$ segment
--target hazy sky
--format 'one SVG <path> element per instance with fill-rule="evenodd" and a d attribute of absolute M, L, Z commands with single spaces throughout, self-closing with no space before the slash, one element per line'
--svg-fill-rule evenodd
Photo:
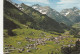
<path fill-rule="evenodd" d="M 58 11 L 62 11 L 60 10 L 68 8 L 76 7 L 80 9 L 80 0 L 12 0 L 12 1 L 17 3 L 20 4 L 20 3 L 24 3 L 31 6 L 31 5 L 38 4 L 42 5 L 43 6 L 49 6 L 54 9 Z"/>

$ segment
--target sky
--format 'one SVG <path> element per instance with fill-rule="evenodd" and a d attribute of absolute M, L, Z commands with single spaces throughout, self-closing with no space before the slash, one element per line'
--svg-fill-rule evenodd
<path fill-rule="evenodd" d="M 60 12 L 62 10 L 67 8 L 71 8 L 76 7 L 80 9 L 80 0 L 11 0 L 14 2 L 20 4 L 21 3 L 25 3 L 27 5 L 31 6 L 35 4 L 38 4 L 44 6 L 49 6 L 54 9 Z"/>

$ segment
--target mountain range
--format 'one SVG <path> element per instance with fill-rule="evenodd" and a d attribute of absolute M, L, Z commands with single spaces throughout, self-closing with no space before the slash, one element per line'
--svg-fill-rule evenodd
<path fill-rule="evenodd" d="M 53 9 L 48 6 L 44 6 L 44 7 L 38 4 L 34 4 L 36 5 L 32 5 L 32 8 L 38 11 L 43 14 L 45 14 L 49 17 L 57 21 L 57 22 L 65 24 L 65 25 L 75 27 L 76 23 L 79 28 L 78 24 L 79 26 L 80 23 L 80 10 L 79 9 L 75 7 L 67 9 L 63 9 L 61 12 L 57 12 L 57 11 Z"/>
<path fill-rule="evenodd" d="M 4 11 L 5 9 L 4 15 L 6 15 L 10 17 L 11 17 L 11 19 L 15 20 L 22 24 L 23 24 L 32 28 L 45 30 L 54 31 L 61 32 L 62 30 L 62 33 L 64 29 L 69 29 L 69 27 L 73 26 L 71 27 L 75 26 L 76 22 L 77 23 L 79 24 L 80 20 L 79 16 L 80 18 L 79 9 L 75 7 L 74 7 L 70 9 L 65 9 L 60 12 L 60 13 L 53 9 L 48 6 L 44 6 L 44 7 L 38 4 L 32 5 L 31 7 L 27 5 L 23 4 L 25 3 L 19 4 L 17 4 L 9 1 L 8 3 L 5 3 L 5 6 Z M 10 4 L 10 6 L 6 6 L 9 5 Z"/>
<path fill-rule="evenodd" d="M 68 26 L 66 26 L 65 24 L 56 22 L 55 20 L 49 17 L 47 15 L 42 14 L 34 9 L 33 8 L 26 5 L 23 2 L 21 5 L 19 5 L 15 3 L 11 3 L 5 0 L 5 3 L 4 3 L 4 10 L 6 10 L 4 11 L 4 16 L 6 19 L 4 19 L 4 22 L 7 23 L 3 25 L 6 26 L 4 27 L 5 29 L 9 29 L 10 31 L 13 29 L 14 29 L 13 27 L 15 27 L 14 25 L 13 27 L 10 28 L 9 26 L 12 26 L 12 24 L 9 23 L 5 20 L 8 19 L 10 21 L 18 25 L 21 27 L 23 27 L 23 25 L 30 27 L 30 28 L 39 29 L 40 30 L 40 29 L 45 31 L 56 31 L 56 32 L 64 32 L 64 29 L 68 29 Z M 8 27 L 7 26 L 8 25 Z M 5 27 L 6 27 L 6 28 Z M 8 28 L 9 27 L 9 28 Z"/>
<path fill-rule="evenodd" d="M 74 28 L 78 28 L 79 30 L 80 26 L 80 10 L 78 8 L 74 7 L 73 8 L 67 9 L 62 10 L 60 13 L 65 16 L 72 22 L 73 22 L 72 28 L 73 27 Z"/>
<path fill-rule="evenodd" d="M 71 22 L 76 23 L 80 22 L 80 10 L 78 8 L 74 7 L 73 8 L 67 9 L 62 10 L 60 13 L 68 18 Z"/>
<path fill-rule="evenodd" d="M 55 20 L 60 23 L 63 23 L 69 26 L 73 24 L 72 22 L 63 15 L 60 14 L 60 13 L 53 9 L 48 6 L 45 6 L 43 7 L 37 4 L 36 4 L 32 6 L 32 8 L 38 11 L 43 14 L 45 14 L 49 17 Z"/>

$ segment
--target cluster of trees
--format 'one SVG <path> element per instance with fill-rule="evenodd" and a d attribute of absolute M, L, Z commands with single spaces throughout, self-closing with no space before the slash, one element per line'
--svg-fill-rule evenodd
<path fill-rule="evenodd" d="M 73 35 L 74 35 L 74 37 L 80 38 L 80 30 L 74 28 L 70 30 L 70 34 Z"/>
<path fill-rule="evenodd" d="M 72 46 L 69 47 L 62 47 L 61 50 L 63 54 L 79 54 L 80 52 L 80 40 L 76 41 L 76 42 L 74 47 L 70 47 Z"/>

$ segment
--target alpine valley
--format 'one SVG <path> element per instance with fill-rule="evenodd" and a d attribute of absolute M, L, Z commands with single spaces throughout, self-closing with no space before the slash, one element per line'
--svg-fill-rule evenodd
<path fill-rule="evenodd" d="M 4 46 L 3 50 L 4 54 L 80 54 L 80 11 L 79 9 L 75 7 L 68 9 L 64 9 L 60 12 L 57 11 L 48 6 L 42 6 L 38 4 L 35 4 L 31 6 L 29 6 L 23 3 L 19 4 L 15 3 L 10 0 L 4 0 L 4 28 L 3 32 L 5 33 L 3 34 L 4 40 Z"/>

